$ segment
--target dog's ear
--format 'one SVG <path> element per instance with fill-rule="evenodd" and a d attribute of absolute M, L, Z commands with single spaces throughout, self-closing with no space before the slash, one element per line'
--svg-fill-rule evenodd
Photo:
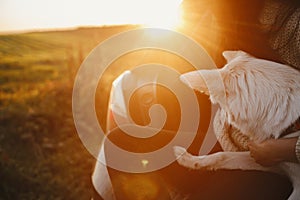
<path fill-rule="evenodd" d="M 216 103 L 225 104 L 226 102 L 226 95 L 225 88 L 222 76 L 221 71 L 220 69 L 213 69 L 211 70 L 201 70 L 189 72 L 184 74 L 180 76 L 181 81 L 183 82 L 193 89 L 203 92 L 207 95 L 209 95 L 212 102 L 212 103 Z"/>
<path fill-rule="evenodd" d="M 210 70 L 201 70 L 189 72 L 184 74 L 180 76 L 181 81 L 182 81 L 186 84 L 193 89 L 203 92 L 208 95 L 210 95 L 210 100 L 211 98 L 212 103 L 217 103 L 224 104 L 225 106 L 226 100 L 226 94 L 225 87 L 220 69 L 214 69 Z"/>
<path fill-rule="evenodd" d="M 224 51 L 222 54 L 224 58 L 225 58 L 227 62 L 229 62 L 235 58 L 239 56 L 243 56 L 248 55 L 246 52 L 242 51 Z"/>
<path fill-rule="evenodd" d="M 209 93 L 207 85 L 200 72 L 200 70 L 198 71 L 194 71 L 186 73 L 180 76 L 180 80 L 191 88 L 197 90 L 206 94 L 209 95 Z"/>

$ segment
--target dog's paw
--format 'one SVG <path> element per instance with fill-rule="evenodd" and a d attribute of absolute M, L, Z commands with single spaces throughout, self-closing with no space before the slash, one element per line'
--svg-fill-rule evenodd
<path fill-rule="evenodd" d="M 178 146 L 174 146 L 173 148 L 176 159 L 180 158 L 181 156 L 187 153 L 186 149 L 182 147 Z"/>
<path fill-rule="evenodd" d="M 199 167 L 197 156 L 194 156 L 188 153 L 185 148 L 177 146 L 176 146 L 172 148 L 174 148 L 174 153 L 176 157 L 178 163 L 183 166 L 189 168 L 194 169 L 198 169 Z"/>

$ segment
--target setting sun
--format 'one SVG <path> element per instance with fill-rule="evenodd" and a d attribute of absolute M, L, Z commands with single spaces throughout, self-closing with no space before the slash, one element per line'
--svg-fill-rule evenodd
<path fill-rule="evenodd" d="M 174 28 L 180 24 L 180 19 L 181 15 L 180 4 L 182 0 L 166 0 L 162 1 L 158 0 L 154 0 L 150 2 L 149 2 L 145 5 L 144 6 L 144 10 L 146 11 L 141 17 L 141 21 L 145 21 L 142 23 L 148 26 L 160 28 Z M 139 16 L 136 17 L 139 18 Z"/>
<path fill-rule="evenodd" d="M 180 24 L 180 5 L 183 0 L 88 0 L 82 1 L 60 0 L 45 1 L 31 0 L 21 2 L 17 0 L 4 0 L 0 2 L 0 31 L 29 30 L 33 30 L 59 28 L 65 28 L 83 26 L 119 25 L 120 24 L 141 24 L 152 27 L 163 28 L 174 28 Z"/>

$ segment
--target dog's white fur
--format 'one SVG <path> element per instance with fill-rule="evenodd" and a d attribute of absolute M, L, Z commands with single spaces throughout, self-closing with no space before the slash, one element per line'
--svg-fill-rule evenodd
<path fill-rule="evenodd" d="M 226 120 L 254 141 L 260 142 L 270 138 L 279 138 L 281 133 L 300 116 L 300 72 L 286 65 L 281 64 L 253 57 L 242 51 L 225 51 L 223 54 L 228 63 L 221 69 L 192 71 L 181 76 L 181 80 L 194 89 L 199 90 L 209 95 L 212 103 L 217 103 L 221 106 L 222 112 L 226 112 Z M 256 163 L 249 152 L 220 152 L 215 154 L 202 156 L 194 156 L 186 152 L 184 148 L 178 147 L 174 147 L 174 151 L 178 162 L 182 165 L 190 168 L 197 169 L 204 168 L 213 170 L 220 169 L 233 169 L 270 171 L 280 173 L 284 172 L 290 179 L 294 188 L 289 200 L 295 200 L 300 198 L 300 165 L 295 163 L 282 163 L 275 167 L 264 167 Z"/>

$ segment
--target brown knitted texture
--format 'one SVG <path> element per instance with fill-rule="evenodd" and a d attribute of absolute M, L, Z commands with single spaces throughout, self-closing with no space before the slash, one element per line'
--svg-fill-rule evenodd
<path fill-rule="evenodd" d="M 237 146 L 240 151 L 247 151 L 249 150 L 248 145 L 249 137 L 240 132 L 239 130 L 231 126 L 229 130 L 227 130 L 231 133 L 229 134 L 231 141 L 232 139 L 232 143 L 233 143 Z"/>
<path fill-rule="evenodd" d="M 295 150 L 296 156 L 298 160 L 299 164 L 300 162 L 300 137 L 299 137 L 296 144 Z"/>
<path fill-rule="evenodd" d="M 299 57 L 300 51 L 300 8 L 295 8 L 293 9 L 286 7 L 285 3 L 278 2 L 274 1 L 267 1 L 264 9 L 260 17 L 260 21 L 262 26 L 264 30 L 270 33 L 270 39 L 269 43 L 272 48 L 276 51 L 280 57 L 281 61 L 295 68 L 300 70 L 300 55 Z M 286 14 L 291 11 L 289 10 L 293 11 L 289 14 Z"/>
<path fill-rule="evenodd" d="M 218 110 L 215 116 L 214 123 L 214 128 L 217 139 L 221 146 L 224 151 L 248 151 L 248 144 L 249 138 L 227 122 L 227 117 L 225 111 L 221 109 L 219 110 Z"/>

